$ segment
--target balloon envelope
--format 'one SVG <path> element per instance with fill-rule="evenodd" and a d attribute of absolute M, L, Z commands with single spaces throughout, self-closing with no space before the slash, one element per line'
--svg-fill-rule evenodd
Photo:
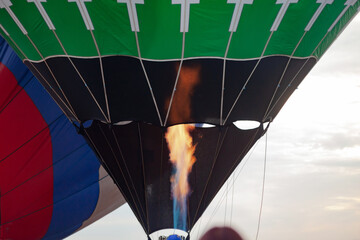
<path fill-rule="evenodd" d="M 5 41 L 0 36 L 0 199 L 0 239 L 57 239 L 64 238 L 95 221 L 123 204 L 124 200 L 120 193 L 104 169 L 100 165 L 94 154 L 82 137 L 78 135 L 74 127 L 35 78 Z"/>

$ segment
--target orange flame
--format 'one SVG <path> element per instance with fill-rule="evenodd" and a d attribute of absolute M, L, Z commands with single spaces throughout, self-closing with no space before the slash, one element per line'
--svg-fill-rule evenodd
<path fill-rule="evenodd" d="M 195 126 L 188 124 L 182 124 L 170 127 L 169 127 L 165 136 L 170 153 L 170 161 L 172 162 L 175 172 L 171 178 L 172 192 L 174 203 L 174 228 L 186 230 L 187 202 L 187 198 L 190 192 L 190 187 L 188 181 L 188 176 L 191 171 L 192 167 L 196 160 L 194 156 L 195 148 L 190 132 Z M 181 69 L 178 82 L 176 88 L 176 92 L 174 96 L 169 117 L 170 122 L 175 123 L 191 121 L 191 99 L 194 92 L 194 88 L 200 81 L 201 65 L 195 65 L 189 66 L 183 65 Z M 170 99 L 168 99 L 167 107 L 169 107 Z"/>
<path fill-rule="evenodd" d="M 195 86 L 200 82 L 201 78 L 201 66 L 197 65 L 187 66 L 183 65 L 180 72 L 175 94 L 173 100 L 169 117 L 170 122 L 173 123 L 185 122 L 189 122 L 191 115 L 191 99 L 193 95 Z M 169 108 L 170 99 L 167 100 L 166 108 Z"/>
<path fill-rule="evenodd" d="M 195 151 L 195 146 L 193 146 L 193 142 L 189 132 L 194 129 L 194 125 L 184 124 L 169 127 L 165 137 L 169 146 L 170 154 L 170 160 L 176 169 L 176 174 L 172 176 L 171 180 L 172 186 L 173 197 L 176 198 L 179 202 L 183 202 L 189 194 L 190 190 L 188 180 L 188 176 L 191 171 L 192 167 L 196 160 L 197 159 L 193 156 Z"/>

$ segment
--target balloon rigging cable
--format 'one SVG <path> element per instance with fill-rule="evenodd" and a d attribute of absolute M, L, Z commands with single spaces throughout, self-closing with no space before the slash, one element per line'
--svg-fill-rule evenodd
<path fill-rule="evenodd" d="M 256 240 L 258 239 L 260 227 L 261 221 L 262 212 L 264 196 L 265 185 L 266 175 L 266 171 L 267 153 L 267 145 L 268 141 L 267 138 L 268 134 L 266 132 L 265 139 L 265 152 L 264 161 L 263 178 L 262 188 L 261 201 L 259 214 L 258 223 L 256 236 Z"/>
<path fill-rule="evenodd" d="M 233 181 L 230 186 L 230 190 L 231 188 L 233 189 L 235 185 L 235 182 L 243 170 L 247 163 L 251 157 L 257 146 L 259 142 L 260 141 L 257 141 L 246 159 L 244 160 L 244 164 L 239 168 L 238 169 L 236 174 L 234 171 Z M 225 196 L 229 190 L 229 188 L 223 192 L 212 213 L 203 230 L 202 229 L 202 234 L 204 234 L 205 230 L 209 228 L 208 227 L 213 218 L 224 200 Z M 198 230 L 198 234 L 200 232 L 201 224 L 201 219 L 203 218 L 200 218 Z M 267 142 L 267 137 L 265 138 L 266 142 Z M 230 224 L 232 220 L 233 219 L 230 219 Z M 266 156 L 266 151 L 265 153 L 265 158 Z M 264 183 L 264 178 L 263 180 L 263 185 Z M 266 150 L 267 152 L 267 148 L 266 146 Z"/>

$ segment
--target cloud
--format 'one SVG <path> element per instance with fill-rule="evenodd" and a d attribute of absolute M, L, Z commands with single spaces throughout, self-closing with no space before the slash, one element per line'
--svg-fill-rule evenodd
<path fill-rule="evenodd" d="M 332 167 L 336 167 L 351 168 L 355 170 L 360 170 L 360 156 L 358 157 L 348 159 L 335 157 L 323 159 L 320 161 L 316 161 L 316 165 L 321 166 Z"/>
<path fill-rule="evenodd" d="M 341 196 L 334 198 L 334 203 L 331 205 L 325 206 L 324 209 L 326 211 L 354 211 L 358 214 L 360 214 L 360 197 L 352 197 Z"/>
<path fill-rule="evenodd" d="M 318 144 L 322 147 L 329 150 L 338 149 L 350 148 L 360 146 L 360 133 L 358 132 L 338 132 L 336 133 L 328 134 L 326 139 L 323 140 Z"/>

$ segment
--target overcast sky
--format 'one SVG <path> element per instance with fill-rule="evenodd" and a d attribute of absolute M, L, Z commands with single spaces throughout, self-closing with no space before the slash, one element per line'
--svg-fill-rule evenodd
<path fill-rule="evenodd" d="M 360 43 L 360 14 L 353 21 L 314 68 L 286 104 L 269 129 L 268 137 L 267 167 L 263 210 L 258 240 L 302 240 L 306 239 L 347 240 L 360 240 Z M 261 197 L 265 138 L 261 138 L 249 159 L 245 158 L 234 174 L 239 174 L 235 184 L 234 201 L 232 205 L 232 189 L 227 193 L 227 205 L 225 199 L 216 213 L 215 205 L 220 201 L 224 188 L 219 193 L 192 232 L 192 239 L 196 239 L 207 229 L 216 225 L 232 225 L 248 240 L 255 240 Z M 69 238 L 73 240 L 111 239 L 145 240 L 146 236 L 127 205 L 123 206 L 94 224 Z"/>

